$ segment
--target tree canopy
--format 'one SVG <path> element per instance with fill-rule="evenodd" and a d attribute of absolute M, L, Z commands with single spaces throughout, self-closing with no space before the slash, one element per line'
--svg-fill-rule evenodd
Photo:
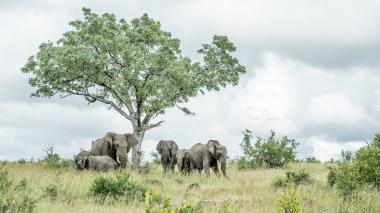
<path fill-rule="evenodd" d="M 88 8 L 83 8 L 84 20 L 76 20 L 69 23 L 74 29 L 64 33 L 57 42 L 48 41 L 41 44 L 36 55 L 29 58 L 22 71 L 32 75 L 28 83 L 36 89 L 31 96 L 38 97 L 50 97 L 58 94 L 61 98 L 73 95 L 83 96 L 88 103 L 101 102 L 113 108 L 132 123 L 135 132 L 144 132 L 149 129 L 159 126 L 161 122 L 150 124 L 152 119 L 170 107 L 177 106 L 186 113 L 191 113 L 188 109 L 179 105 L 188 101 L 188 99 L 206 91 L 218 90 L 229 85 L 237 85 L 241 74 L 245 73 L 245 67 L 240 64 L 237 58 L 231 55 L 237 48 L 224 36 L 214 36 L 211 44 L 203 44 L 198 52 L 202 57 L 202 61 L 194 61 L 181 54 L 180 40 L 172 37 L 171 33 L 162 30 L 160 23 L 152 19 L 146 14 L 129 22 L 123 19 L 118 20 L 113 14 L 107 13 L 100 15 L 95 14 Z"/>

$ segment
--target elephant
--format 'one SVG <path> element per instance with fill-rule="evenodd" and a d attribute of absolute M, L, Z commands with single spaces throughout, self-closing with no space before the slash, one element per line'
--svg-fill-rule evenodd
<path fill-rule="evenodd" d="M 178 170 L 183 174 L 189 174 L 191 172 L 190 161 L 189 150 L 183 149 L 182 150 L 178 150 L 176 154 Z"/>
<path fill-rule="evenodd" d="M 125 134 L 117 134 L 112 132 L 108 132 L 104 137 L 96 140 L 92 143 L 91 154 L 95 156 L 103 156 L 105 155 L 110 157 L 113 159 L 124 169 L 127 165 L 128 157 L 128 153 L 132 147 L 134 147 L 138 142 L 137 138 L 132 134 L 127 133 Z"/>
<path fill-rule="evenodd" d="M 174 171 L 174 170 L 176 162 L 176 154 L 178 150 L 178 145 L 172 140 L 161 140 L 157 145 L 156 149 L 161 156 L 161 162 L 163 169 L 164 174 L 166 174 L 167 170 L 171 169 L 173 173 Z"/>
<path fill-rule="evenodd" d="M 221 170 L 224 177 L 228 177 L 226 173 L 226 167 L 227 151 L 226 147 L 221 144 L 216 140 L 209 140 L 207 144 L 203 144 L 199 143 L 195 144 L 190 150 L 189 154 L 190 158 L 190 164 L 191 170 L 195 170 L 195 169 L 199 171 L 199 174 L 203 169 L 208 176 L 209 174 L 209 168 L 211 167 L 215 174 L 219 175 L 218 162 L 221 164 Z"/>
<path fill-rule="evenodd" d="M 83 159 L 79 160 L 79 169 L 82 170 L 86 169 L 88 170 L 103 171 L 116 170 L 118 167 L 118 165 L 116 161 L 110 157 L 108 156 L 85 156 Z"/>
<path fill-rule="evenodd" d="M 78 155 L 74 155 L 74 167 L 75 169 L 79 169 L 80 165 L 80 159 L 81 161 L 84 157 L 92 155 L 89 151 L 81 151 Z"/>

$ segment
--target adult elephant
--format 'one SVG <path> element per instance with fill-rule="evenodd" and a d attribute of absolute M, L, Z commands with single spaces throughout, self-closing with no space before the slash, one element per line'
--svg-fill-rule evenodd
<path fill-rule="evenodd" d="M 135 146 L 138 142 L 134 135 L 128 133 L 124 134 L 119 134 L 111 132 L 108 132 L 104 137 L 97 140 L 93 142 L 91 150 L 91 154 L 95 156 L 108 156 L 115 160 L 122 168 L 126 167 L 128 159 L 128 153 L 131 148 Z"/>
<path fill-rule="evenodd" d="M 163 169 L 165 175 L 168 169 L 172 170 L 173 173 L 176 163 L 177 159 L 176 158 L 176 154 L 178 150 L 178 145 L 172 140 L 161 140 L 157 145 L 156 149 L 160 155 L 161 157 L 161 162 Z"/>
<path fill-rule="evenodd" d="M 199 144 L 201 143 L 196 144 L 191 148 L 189 153 L 190 157 L 190 164 L 191 170 L 198 170 L 200 173 L 203 169 L 208 176 L 209 174 L 209 168 L 211 167 L 215 174 L 219 174 L 218 164 L 220 164 L 221 170 L 224 177 L 228 177 L 226 173 L 226 166 L 227 152 L 226 147 L 221 144 L 216 140 L 209 140 L 207 144 Z"/>
<path fill-rule="evenodd" d="M 176 154 L 178 170 L 183 174 L 189 174 L 191 172 L 190 161 L 189 150 L 185 149 L 181 149 L 183 150 L 178 150 Z"/>

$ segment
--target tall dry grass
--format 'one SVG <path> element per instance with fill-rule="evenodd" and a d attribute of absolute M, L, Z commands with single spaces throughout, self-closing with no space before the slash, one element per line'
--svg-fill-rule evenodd
<path fill-rule="evenodd" d="M 307 212 L 380 212 L 380 194 L 377 190 L 366 189 L 359 192 L 351 199 L 344 199 L 334 188 L 330 188 L 326 182 L 328 170 L 324 164 L 300 163 L 290 164 L 287 169 L 261 169 L 245 171 L 240 171 L 233 165 L 229 165 L 228 172 L 230 179 L 223 178 L 213 175 L 209 177 L 195 173 L 189 176 L 183 176 L 177 173 L 163 177 L 160 165 L 153 165 L 150 173 L 144 175 L 127 169 L 133 179 L 165 197 L 169 197 L 174 206 L 180 206 L 184 199 L 203 206 L 204 212 L 276 212 L 276 204 L 284 189 L 277 189 L 273 186 L 273 182 L 276 177 L 285 176 L 285 172 L 289 170 L 295 171 L 303 169 L 311 174 L 313 184 L 296 187 L 306 213 Z M 62 168 L 56 169 L 44 167 L 40 165 L 27 163 L 23 164 L 9 163 L 6 167 L 13 182 L 15 183 L 25 178 L 28 183 L 30 194 L 34 197 L 39 199 L 36 210 L 38 212 L 145 212 L 145 203 L 124 203 L 100 204 L 88 195 L 91 182 L 97 176 L 116 176 L 117 172 L 102 173 L 87 171 L 76 172 L 70 168 Z M 56 199 L 43 198 L 44 189 L 51 184 L 56 185 L 58 189 L 58 195 Z M 197 183 L 201 187 L 189 188 L 192 183 Z"/>

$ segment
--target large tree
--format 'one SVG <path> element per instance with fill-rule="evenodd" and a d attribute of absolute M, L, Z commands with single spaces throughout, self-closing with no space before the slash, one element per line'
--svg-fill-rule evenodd
<path fill-rule="evenodd" d="M 161 25 L 146 14 L 129 22 L 123 19 L 117 20 L 115 15 L 107 13 L 100 15 L 93 13 L 87 8 L 83 8 L 84 20 L 76 20 L 69 23 L 74 29 L 63 34 L 61 38 L 55 43 L 49 41 L 40 45 L 37 54 L 29 58 L 22 71 L 31 74 L 29 84 L 36 88 L 31 97 L 51 97 L 57 94 L 62 98 L 74 95 L 83 96 L 88 103 L 101 102 L 114 109 L 124 117 L 130 121 L 133 127 L 133 133 L 140 142 L 133 148 L 132 161 L 135 166 L 140 165 L 141 144 L 146 131 L 159 126 L 163 121 L 152 123 L 152 119 L 165 112 L 165 109 L 175 106 L 187 114 L 192 114 L 189 110 L 181 105 L 198 94 L 208 91 L 217 90 L 228 85 L 237 85 L 240 77 L 245 71 L 245 67 L 240 64 L 237 58 L 231 55 L 237 48 L 224 36 L 214 36 L 211 44 L 203 44 L 198 52 L 202 57 L 202 61 L 193 61 L 188 57 L 181 55 L 180 41 L 161 29 Z"/>

